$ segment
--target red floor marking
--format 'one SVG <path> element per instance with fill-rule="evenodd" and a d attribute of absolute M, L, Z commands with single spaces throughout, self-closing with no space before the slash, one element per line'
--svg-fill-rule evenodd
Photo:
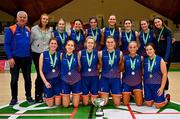
<path fill-rule="evenodd" d="M 180 112 L 164 112 L 156 113 L 150 112 L 147 112 L 143 113 L 133 113 L 136 114 L 180 114 Z"/>
<path fill-rule="evenodd" d="M 78 108 L 74 108 L 73 112 L 71 114 L 70 119 L 74 119 L 74 117 L 78 110 Z"/>
<path fill-rule="evenodd" d="M 136 119 L 136 118 L 129 104 L 127 106 L 130 113 L 132 117 L 132 119 Z"/>

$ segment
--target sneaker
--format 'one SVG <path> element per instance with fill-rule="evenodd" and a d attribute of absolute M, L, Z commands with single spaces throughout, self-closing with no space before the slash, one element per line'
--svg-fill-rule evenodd
<path fill-rule="evenodd" d="M 36 97 L 35 98 L 35 102 L 38 103 L 42 103 L 43 101 L 42 97 L 38 96 Z"/>
<path fill-rule="evenodd" d="M 34 104 L 34 99 L 33 101 L 32 97 L 27 97 L 26 99 L 29 104 Z"/>
<path fill-rule="evenodd" d="M 16 103 L 17 105 L 17 99 L 12 99 L 9 104 L 11 106 L 15 105 Z"/>
<path fill-rule="evenodd" d="M 170 101 L 170 94 L 166 94 L 166 98 L 169 103 Z"/>

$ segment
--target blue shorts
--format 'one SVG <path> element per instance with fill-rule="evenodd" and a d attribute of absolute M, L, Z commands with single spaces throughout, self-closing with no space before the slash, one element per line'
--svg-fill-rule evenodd
<path fill-rule="evenodd" d="M 58 78 L 54 78 L 47 81 L 51 84 L 52 87 L 50 88 L 46 88 L 45 84 L 44 86 L 44 97 L 46 98 L 50 98 L 54 96 L 59 96 L 61 92 L 61 80 L 58 76 Z"/>
<path fill-rule="evenodd" d="M 142 84 L 141 83 L 137 85 L 133 86 L 131 86 L 127 84 L 123 83 L 122 85 L 123 89 L 122 87 L 122 92 L 132 92 L 134 90 L 142 90 Z"/>
<path fill-rule="evenodd" d="M 114 94 L 121 94 L 122 93 L 121 89 L 122 91 L 121 80 L 118 78 L 109 78 L 101 77 L 100 81 L 99 82 L 99 89 L 100 87 L 99 91 L 102 92 L 104 92 Z"/>
<path fill-rule="evenodd" d="M 81 87 L 81 80 L 72 85 L 69 84 L 62 80 L 62 86 L 61 90 L 62 88 L 61 93 L 64 94 L 70 94 L 71 92 L 74 93 L 81 93 L 82 92 Z"/>
<path fill-rule="evenodd" d="M 89 94 L 89 92 L 93 95 L 98 95 L 98 83 L 99 81 L 98 76 L 86 76 L 88 77 L 82 76 L 82 89 L 83 95 L 85 95 Z"/>
<path fill-rule="evenodd" d="M 145 99 L 144 97 L 145 101 L 154 101 L 156 103 L 160 103 L 165 101 L 165 96 L 163 91 L 163 94 L 160 96 L 159 97 L 157 92 L 160 87 L 160 84 L 144 84 L 144 91 Z"/>

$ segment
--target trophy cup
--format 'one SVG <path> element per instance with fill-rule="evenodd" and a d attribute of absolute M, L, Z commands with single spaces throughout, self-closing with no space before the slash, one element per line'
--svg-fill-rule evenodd
<path fill-rule="evenodd" d="M 104 113 L 102 108 L 100 108 L 106 104 L 106 100 L 103 98 L 97 98 L 93 100 L 93 103 L 97 108 L 95 115 L 98 116 L 104 116 Z"/>

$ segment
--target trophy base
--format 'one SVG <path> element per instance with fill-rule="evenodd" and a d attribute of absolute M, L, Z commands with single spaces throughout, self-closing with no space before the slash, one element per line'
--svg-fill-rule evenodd
<path fill-rule="evenodd" d="M 96 112 L 95 115 L 98 116 L 104 116 L 104 112 L 102 111 L 98 111 L 100 112 Z"/>

